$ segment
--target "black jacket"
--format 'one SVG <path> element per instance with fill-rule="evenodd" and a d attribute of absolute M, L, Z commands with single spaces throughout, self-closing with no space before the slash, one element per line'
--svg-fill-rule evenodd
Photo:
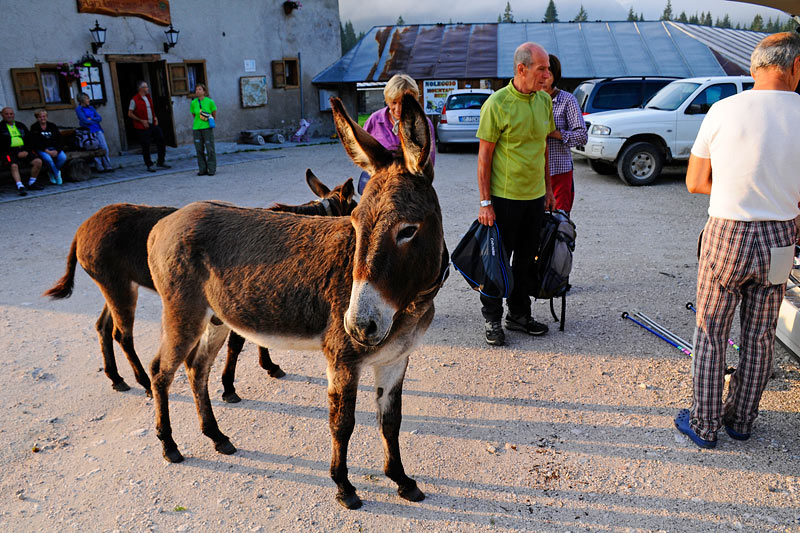
<path fill-rule="evenodd" d="M 45 130 L 42 129 L 38 121 L 31 125 L 30 130 L 31 145 L 35 150 L 42 151 L 45 149 L 51 149 L 62 150 L 62 140 L 59 128 L 55 124 L 48 121 Z"/>
<path fill-rule="evenodd" d="M 11 135 L 5 121 L 0 121 L 0 154 L 5 154 L 9 153 L 11 145 Z M 23 140 L 24 145 L 19 149 L 26 150 L 36 149 L 32 144 L 32 139 L 28 128 L 22 123 L 15 121 L 15 124 L 18 129 Z"/>

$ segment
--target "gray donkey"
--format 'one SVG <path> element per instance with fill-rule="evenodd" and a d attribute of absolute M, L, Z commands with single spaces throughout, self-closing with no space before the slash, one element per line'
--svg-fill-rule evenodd
<path fill-rule="evenodd" d="M 368 366 L 374 369 L 378 422 L 384 445 L 386 475 L 397 483 L 399 496 L 415 502 L 424 498 L 415 481 L 406 475 L 401 460 L 398 439 L 401 422 L 401 392 L 409 356 L 434 317 L 433 300 L 445 278 L 449 263 L 430 160 L 431 134 L 419 102 L 409 95 L 403 98 L 400 126 L 401 150 L 396 154 L 385 149 L 346 114 L 339 98 L 331 99 L 334 120 L 342 144 L 353 161 L 373 176 L 349 219 L 311 217 L 205 202 L 191 204 L 157 222 L 148 240 L 148 259 L 153 280 L 163 304 L 161 344 L 151 367 L 157 436 L 162 442 L 164 458 L 173 463 L 184 460 L 172 436 L 167 395 L 176 370 L 185 362 L 203 433 L 212 440 L 219 453 L 230 454 L 237 450 L 217 426 L 208 393 L 208 372 L 229 329 L 261 345 L 322 350 L 326 358 L 332 443 L 331 477 L 338 487 L 336 500 L 346 508 L 359 508 L 362 502 L 347 477 L 347 446 L 354 427 L 357 388 L 361 372 Z"/>

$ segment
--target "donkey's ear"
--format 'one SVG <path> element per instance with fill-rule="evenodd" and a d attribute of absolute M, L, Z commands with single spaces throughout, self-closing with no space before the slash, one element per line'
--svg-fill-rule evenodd
<path fill-rule="evenodd" d="M 355 194 L 355 189 L 352 177 L 347 179 L 345 183 L 342 186 L 341 193 L 345 199 L 349 202 Z"/>
<path fill-rule="evenodd" d="M 431 134 L 427 118 L 417 100 L 413 95 L 407 93 L 403 96 L 401 118 L 399 130 L 403 154 L 407 170 L 412 173 L 429 175 L 432 179 L 432 167 L 428 168 L 431 145 Z"/>
<path fill-rule="evenodd" d="M 318 179 L 311 169 L 306 169 L 306 181 L 309 187 L 314 194 L 319 198 L 323 198 L 328 195 L 330 191 L 328 187 Z"/>
<path fill-rule="evenodd" d="M 340 98 L 332 97 L 330 100 L 335 124 L 338 134 L 346 151 L 354 163 L 372 175 L 379 169 L 391 164 L 393 157 L 391 152 L 385 148 L 367 132 L 351 119 L 345 110 Z"/>

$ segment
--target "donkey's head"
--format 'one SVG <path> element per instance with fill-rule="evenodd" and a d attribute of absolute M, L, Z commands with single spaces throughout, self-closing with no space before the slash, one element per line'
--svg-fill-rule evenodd
<path fill-rule="evenodd" d="M 355 190 L 352 178 L 348 178 L 343 184 L 337 185 L 332 191 L 322 182 L 317 177 L 310 169 L 306 169 L 306 180 L 309 187 L 325 206 L 326 211 L 331 216 L 341 216 L 350 215 L 358 203 L 353 199 Z"/>
<path fill-rule="evenodd" d="M 332 109 L 338 133 L 347 152 L 353 161 L 372 176 L 358 205 L 351 215 L 356 237 L 352 287 L 349 305 L 344 317 L 344 326 L 349 335 L 361 345 L 379 346 L 388 336 L 396 319 L 402 314 L 412 312 L 417 308 L 413 305 L 437 286 L 447 262 L 439 203 L 433 185 L 433 167 L 429 160 L 431 141 L 428 121 L 414 96 L 406 95 L 403 100 L 399 132 L 401 147 L 399 153 L 390 152 L 349 118 L 339 99 L 332 99 Z"/>

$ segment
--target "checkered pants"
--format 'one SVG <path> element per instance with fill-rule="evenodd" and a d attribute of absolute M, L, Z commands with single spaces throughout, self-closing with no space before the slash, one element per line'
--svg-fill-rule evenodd
<path fill-rule="evenodd" d="M 770 221 L 744 222 L 711 217 L 705 225 L 700 249 L 697 288 L 697 321 L 694 341 L 692 427 L 704 439 L 713 440 L 723 422 L 739 433 L 749 433 L 758 413 L 759 402 L 771 374 L 775 332 L 779 310 L 785 291 L 785 282 L 775 286 L 768 281 L 772 248 L 793 246 L 797 239 L 797 230 L 793 220 L 784 222 Z M 723 407 L 722 398 L 724 382 L 727 342 L 736 306 L 740 303 L 741 334 L 739 364 L 731 377 L 728 394 Z"/>

